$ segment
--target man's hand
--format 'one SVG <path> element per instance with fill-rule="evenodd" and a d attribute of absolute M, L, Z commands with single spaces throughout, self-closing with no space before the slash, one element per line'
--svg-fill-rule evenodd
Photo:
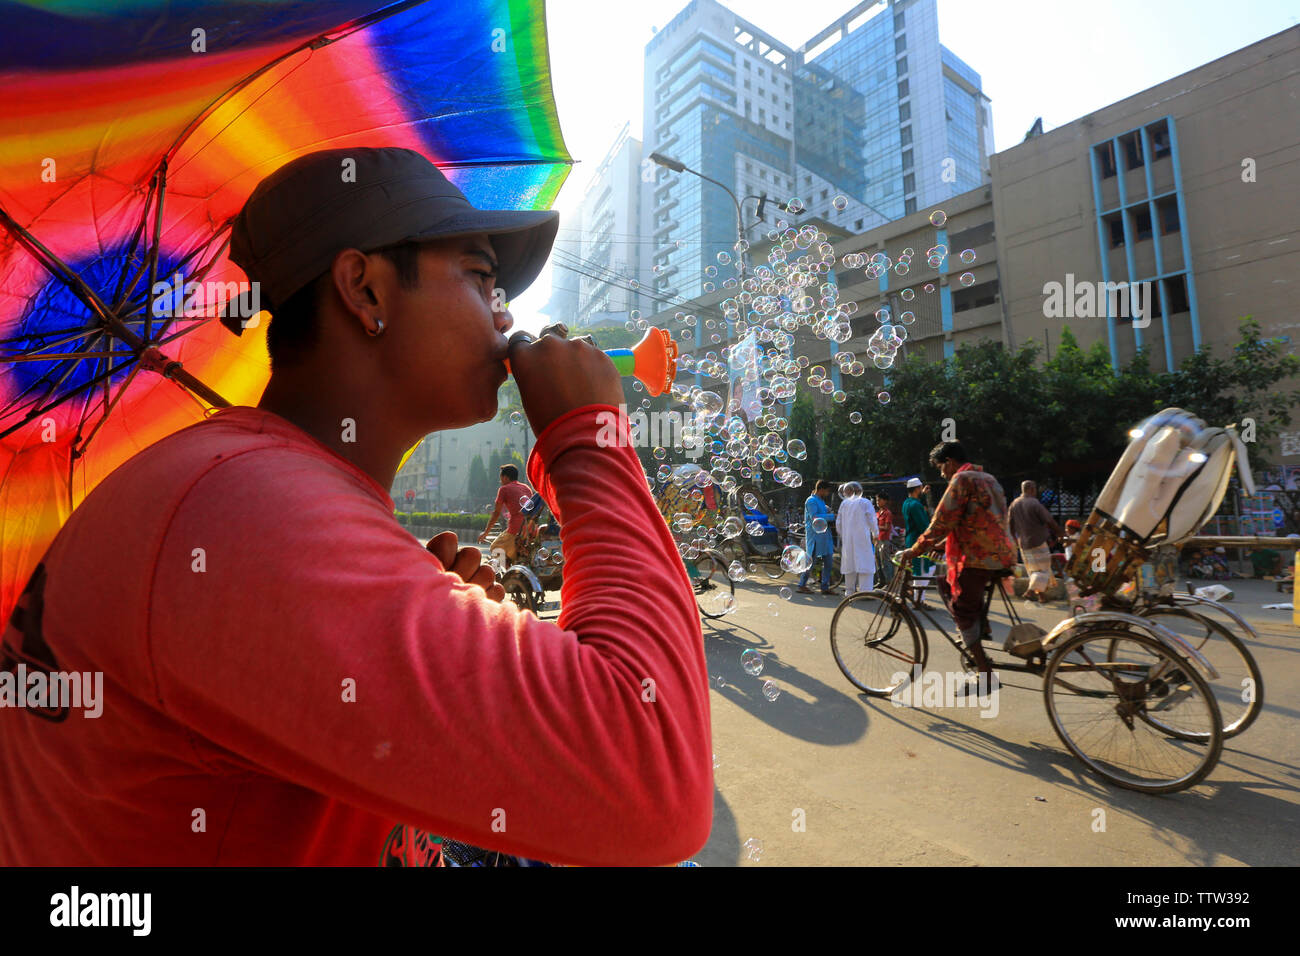
<path fill-rule="evenodd" d="M 526 332 L 511 336 L 508 355 L 511 369 L 519 389 L 523 406 L 534 435 L 540 435 L 553 422 L 568 412 L 587 405 L 600 404 L 618 407 L 625 402 L 621 378 L 612 361 L 587 338 L 567 339 L 567 329 L 562 325 L 552 325 L 542 330 L 541 336 L 535 339 Z"/>
<path fill-rule="evenodd" d="M 484 531 L 478 535 L 477 540 L 480 543 L 486 543 L 488 537 L 489 531 Z"/>
<path fill-rule="evenodd" d="M 906 549 L 897 553 L 896 557 L 899 563 L 903 563 L 910 562 L 917 555 L 913 549 Z"/>
<path fill-rule="evenodd" d="M 444 532 L 431 539 L 426 546 L 427 550 L 436 557 L 446 571 L 458 576 L 467 583 L 482 587 L 488 598 L 498 602 L 504 600 L 505 594 L 503 586 L 496 582 L 494 570 L 489 566 L 483 565 L 480 552 L 473 547 L 458 548 L 458 538 L 454 532 Z"/>

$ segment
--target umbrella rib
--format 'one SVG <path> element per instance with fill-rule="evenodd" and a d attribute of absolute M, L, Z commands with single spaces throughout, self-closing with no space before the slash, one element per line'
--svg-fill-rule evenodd
<path fill-rule="evenodd" d="M 77 368 L 77 363 L 70 362 L 57 381 L 52 381 L 50 372 L 44 373 L 11 399 L 0 412 L 0 421 L 9 416 L 12 410 L 18 408 L 27 394 L 43 385 L 49 386 L 45 393 L 38 398 L 34 399 L 35 403 L 41 401 L 63 384 Z M 99 342 L 104 337 L 101 331 L 92 341 L 87 343 L 89 347 Z"/>
<path fill-rule="evenodd" d="M 101 375 L 96 375 L 86 382 L 65 393 L 55 400 L 42 408 L 35 409 L 27 414 L 23 420 L 12 425 L 0 432 L 0 438 L 6 437 L 32 421 L 39 415 L 45 414 L 74 397 L 95 387 L 99 382 Z"/>
<path fill-rule="evenodd" d="M 106 393 L 106 404 L 102 415 L 97 422 L 89 435 L 79 441 L 79 448 L 74 443 L 74 449 L 78 450 L 80 454 L 84 454 L 90 443 L 108 419 L 114 407 L 121 399 L 142 367 L 138 362 L 132 368 L 117 394 L 109 401 Z M 188 395 L 188 390 L 184 390 Z"/>
<path fill-rule="evenodd" d="M 102 329 L 100 325 L 90 325 L 77 328 L 73 328 L 24 333 L 7 339 L 0 339 L 0 346 L 15 344 L 24 339 L 42 338 L 51 335 L 60 335 L 59 339 L 31 346 L 37 348 L 47 348 L 81 338 L 87 333 Z M 0 356 L 0 360 L 5 360 L 7 356 Z"/>

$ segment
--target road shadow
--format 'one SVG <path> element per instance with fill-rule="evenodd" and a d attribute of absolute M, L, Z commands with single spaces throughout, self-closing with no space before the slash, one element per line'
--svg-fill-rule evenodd
<path fill-rule="evenodd" d="M 705 623 L 705 647 L 712 690 L 784 734 L 809 742 L 827 745 L 844 745 L 858 741 L 867 731 L 868 715 L 851 696 L 784 662 L 773 646 L 750 629 L 732 625 L 728 618 Z M 763 671 L 754 677 L 744 671 L 741 659 L 743 651 L 757 649 L 763 656 Z M 763 693 L 764 682 L 771 680 L 782 690 L 777 700 L 768 700 Z"/>
<path fill-rule="evenodd" d="M 691 859 L 702 866 L 739 866 L 741 845 L 739 839 L 737 821 L 721 792 L 715 785 L 712 829 L 705 846 Z"/>
<path fill-rule="evenodd" d="M 1194 865 L 1217 865 L 1224 855 L 1251 865 L 1296 865 L 1294 841 L 1280 835 L 1300 832 L 1300 767 L 1236 750 L 1229 741 L 1218 764 L 1207 779 L 1193 788 L 1168 794 L 1147 794 L 1115 787 L 1091 773 L 1055 740 L 1053 745 L 1011 743 L 980 727 L 982 720 L 975 709 L 961 714 L 970 723 L 960 723 L 929 710 L 893 706 L 890 701 L 859 695 L 876 720 L 891 720 L 932 741 L 1005 768 L 1033 775 L 1047 788 L 1058 785 L 1094 801 L 1110 815 L 1109 829 L 1115 829 L 1115 812 L 1149 824 L 1158 839 Z M 1215 781 L 1215 774 L 1234 770 L 1257 779 L 1242 781 Z M 1245 767 L 1246 759 L 1266 762 L 1275 768 L 1275 777 Z M 1019 687 L 1004 681 L 1004 687 Z"/>

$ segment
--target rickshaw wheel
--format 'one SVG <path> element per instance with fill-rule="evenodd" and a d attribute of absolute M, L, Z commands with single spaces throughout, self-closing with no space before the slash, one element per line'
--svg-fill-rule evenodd
<path fill-rule="evenodd" d="M 520 609 L 537 613 L 538 607 L 538 596 L 536 592 L 523 574 L 507 570 L 499 579 L 505 591 L 506 597 Z"/>
<path fill-rule="evenodd" d="M 1099 776 L 1122 788 L 1149 793 L 1168 793 L 1191 787 L 1204 779 L 1217 763 L 1224 743 L 1220 711 L 1209 685 L 1189 661 L 1152 636 L 1115 627 L 1092 628 L 1072 636 L 1050 655 L 1043 679 L 1045 705 L 1054 730 L 1070 752 Z M 1072 679 L 1067 683 L 1058 676 L 1067 665 Z"/>

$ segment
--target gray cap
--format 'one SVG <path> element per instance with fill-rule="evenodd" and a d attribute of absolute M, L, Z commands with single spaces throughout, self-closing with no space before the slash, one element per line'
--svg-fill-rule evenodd
<path fill-rule="evenodd" d="M 258 185 L 233 222 L 229 258 L 260 286 L 260 292 L 274 308 L 329 269 L 336 254 L 351 247 L 366 252 L 406 241 L 424 241 L 481 233 L 489 235 L 500 266 L 496 284 L 510 300 L 524 290 L 538 275 L 548 257 L 558 229 L 557 211 L 489 211 L 476 209 L 433 163 L 410 148 L 354 148 L 329 149 L 304 155 L 279 168 Z"/>

